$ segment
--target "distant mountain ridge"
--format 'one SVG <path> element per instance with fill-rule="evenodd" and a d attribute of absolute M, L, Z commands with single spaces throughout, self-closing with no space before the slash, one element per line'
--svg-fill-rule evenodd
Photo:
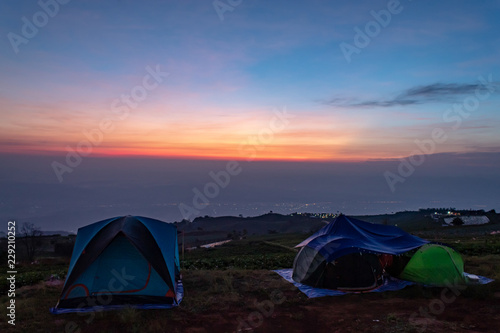
<path fill-rule="evenodd" d="M 41 231 L 43 236 L 49 236 L 56 235 L 67 236 L 73 234 L 74 236 L 74 233 L 66 231 Z M 2 231 L 0 231 L 0 238 L 4 238 L 7 237 L 7 233 Z M 16 237 L 22 237 L 22 236 L 19 232 L 16 232 Z"/>
<path fill-rule="evenodd" d="M 305 213 L 297 213 L 285 215 L 269 212 L 269 213 L 253 217 L 231 216 L 209 217 L 211 216 L 198 217 L 191 221 L 173 222 L 177 227 L 179 231 L 191 236 L 194 238 L 219 241 L 228 238 L 229 234 L 233 237 L 247 235 L 256 235 L 278 233 L 311 233 L 317 230 L 333 219 L 332 217 L 326 218 L 319 218 L 317 215 Z M 389 214 L 369 215 L 353 215 L 353 217 L 373 223 L 382 224 L 395 225 L 408 231 L 430 229 L 435 228 L 440 226 L 429 216 L 435 209 L 422 209 L 418 211 L 406 211 Z M 54 231 L 41 231 L 44 236 L 58 235 L 67 236 L 76 233 L 60 230 Z M 491 223 L 500 223 L 500 215 L 493 210 L 483 213 L 488 216 Z M 5 238 L 7 235 L 5 231 L 0 231 L 0 238 Z M 464 211 L 464 213 L 469 213 L 469 211 Z M 19 233 L 15 236 L 20 237 Z"/>
<path fill-rule="evenodd" d="M 195 218 L 192 222 L 180 222 L 176 223 L 179 230 L 186 232 L 194 232 L 198 231 L 211 232 L 217 231 L 230 233 L 236 231 L 240 233 L 244 232 L 249 235 L 256 234 L 279 233 L 308 232 L 315 230 L 327 223 L 324 220 L 300 215 L 283 215 L 275 213 L 266 214 L 254 217 L 239 217 L 233 216 L 211 217 L 208 216 Z"/>

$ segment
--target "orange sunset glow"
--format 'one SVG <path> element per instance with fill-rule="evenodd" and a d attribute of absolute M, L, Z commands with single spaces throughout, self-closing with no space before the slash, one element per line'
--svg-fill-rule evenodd
<path fill-rule="evenodd" d="M 455 207 L 498 206 L 498 166 L 500 159 L 500 62 L 498 1 L 471 2 L 435 1 L 271 1 L 83 1 L 44 0 L 38 1 L 4 1 L 0 8 L 0 45 L 0 185 L 7 190 L 0 197 L 0 217 L 40 220 L 66 231 L 64 223 L 72 223 L 73 230 L 87 218 L 130 213 L 179 221 L 206 215 L 255 215 L 271 211 L 286 213 L 314 210 L 320 212 L 385 213 L 424 207 Z M 195 193 L 213 185 L 213 174 L 223 175 L 230 162 L 242 169 L 229 183 L 188 218 L 180 211 L 181 204 L 192 205 Z M 71 222 L 66 216 L 78 216 L 78 222 Z"/>

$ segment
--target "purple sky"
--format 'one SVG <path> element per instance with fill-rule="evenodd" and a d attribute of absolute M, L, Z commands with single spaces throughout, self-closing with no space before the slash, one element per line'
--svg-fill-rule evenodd
<path fill-rule="evenodd" d="M 269 211 L 341 211 L 354 214 L 375 213 L 432 206 L 498 209 L 498 155 L 500 151 L 500 20 L 500 1 L 310 1 L 306 2 L 241 0 L 199 1 L 44 1 L 4 1 L 0 3 L 0 118 L 1 219 L 29 220 L 48 229 L 70 229 L 114 215 L 141 214 L 171 221 L 198 215 L 244 214 L 253 215 Z M 210 172 L 229 172 L 230 183 L 223 187 L 216 184 Z M 193 204 L 196 188 L 203 192 L 206 186 L 213 196 Z M 228 169 L 228 161 L 239 161 Z"/>
<path fill-rule="evenodd" d="M 376 214 L 431 207 L 453 207 L 465 209 L 500 209 L 498 190 L 500 183 L 498 168 L 500 161 L 500 153 L 471 153 L 467 154 L 438 154 L 430 156 L 402 183 L 396 183 L 393 193 L 383 174 L 388 171 L 398 175 L 399 160 L 349 163 L 331 162 L 289 162 L 239 161 L 239 174 L 229 176 L 229 183 L 221 176 L 221 172 L 227 169 L 227 161 L 109 158 L 98 158 L 88 157 L 60 184 L 49 167 L 54 157 L 44 156 L 0 155 L 0 187 L 0 220 L 16 219 L 20 222 L 31 222 L 41 226 L 46 230 L 72 230 L 98 220 L 119 215 L 145 215 L 170 222 L 179 221 L 184 217 L 234 215 L 254 216 L 272 211 L 281 213 L 302 212 L 343 212 L 347 214 Z M 196 207 L 194 203 L 196 190 L 209 195 L 216 193 L 209 183 L 216 184 L 211 172 L 219 179 L 218 193 L 205 205 Z M 199 212 L 190 216 L 184 216 L 179 208 L 181 204 Z"/>

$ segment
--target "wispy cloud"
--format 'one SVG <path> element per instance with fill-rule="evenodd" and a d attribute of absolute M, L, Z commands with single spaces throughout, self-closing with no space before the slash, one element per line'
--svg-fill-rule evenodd
<path fill-rule="evenodd" d="M 450 83 L 435 83 L 433 84 L 413 87 L 404 91 L 395 97 L 386 99 L 377 99 L 361 100 L 354 98 L 336 98 L 320 101 L 325 105 L 348 107 L 384 107 L 403 106 L 436 102 L 453 102 L 459 96 L 470 94 L 474 94 L 477 89 L 484 89 L 483 85 L 479 83 L 472 84 Z M 499 81 L 492 84 L 498 88 L 500 85 Z M 497 92 L 499 89 L 495 89 Z"/>

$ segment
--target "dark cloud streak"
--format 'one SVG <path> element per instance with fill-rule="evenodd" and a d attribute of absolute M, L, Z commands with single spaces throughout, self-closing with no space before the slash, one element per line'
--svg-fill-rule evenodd
<path fill-rule="evenodd" d="M 484 85 L 478 83 L 476 84 L 466 84 L 450 83 L 446 84 L 442 83 L 436 83 L 423 86 L 418 86 L 408 89 L 402 93 L 391 99 L 369 100 L 360 100 L 353 98 L 336 98 L 321 101 L 322 104 L 345 107 L 388 107 L 414 105 L 436 102 L 454 102 L 458 96 L 461 96 L 469 94 L 475 94 L 476 90 L 487 89 Z M 493 83 L 493 85 L 498 88 L 500 86 L 498 82 Z M 494 89 L 497 91 L 500 89 Z"/>

